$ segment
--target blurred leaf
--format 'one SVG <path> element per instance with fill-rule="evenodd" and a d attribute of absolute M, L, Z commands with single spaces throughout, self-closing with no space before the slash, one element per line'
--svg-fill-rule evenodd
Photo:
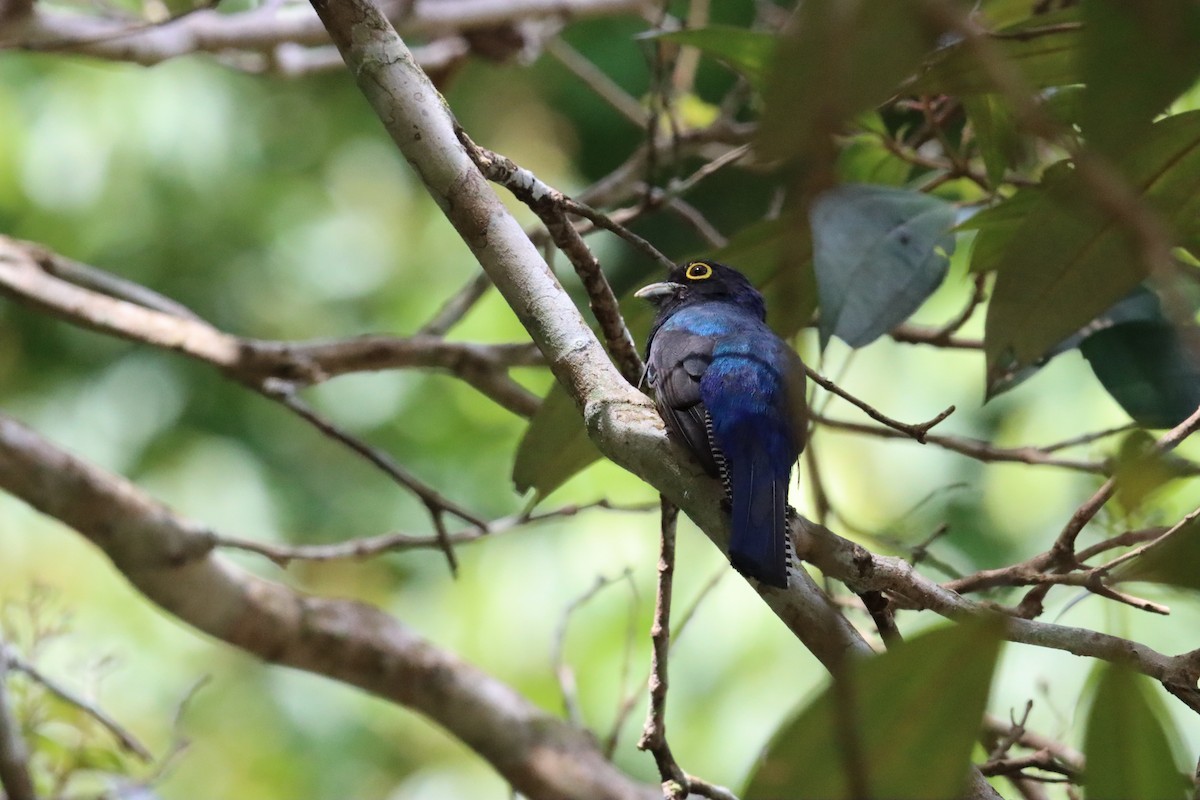
<path fill-rule="evenodd" d="M 849 118 L 886 100 L 896 89 L 899 82 L 916 70 L 923 56 L 933 48 L 938 32 L 927 24 L 913 3 L 893 0 L 807 0 L 799 6 L 793 26 L 780 43 L 770 71 L 765 94 L 766 106 L 759 132 L 759 147 L 768 160 L 814 156 L 814 145 L 822 142 Z"/>
<path fill-rule="evenodd" d="M 1140 286 L 1103 313 L 1050 349 L 1031 364 L 1022 366 L 1011 360 L 999 362 L 994 374 L 990 375 L 987 390 L 988 399 L 1008 391 L 1035 373 L 1053 358 L 1078 347 L 1089 337 L 1097 332 L 1128 323 L 1163 320 L 1160 304 L 1156 294 L 1144 286 Z"/>
<path fill-rule="evenodd" d="M 963 106 L 973 126 L 990 185 L 994 187 L 1000 183 L 1008 169 L 1017 167 L 1024 155 L 1024 144 L 1017 130 L 1014 117 L 1001 97 L 993 93 L 963 98 Z"/>
<path fill-rule="evenodd" d="M 554 383 L 531 422 L 517 449 L 512 476 L 517 491 L 523 493 L 533 488 L 540 497 L 545 497 L 584 468 L 599 458 L 600 454 L 586 434 L 578 408 L 560 384 Z"/>
<path fill-rule="evenodd" d="M 1170 428 L 1182 422 L 1200 405 L 1200 329 L 1193 325 L 1179 329 L 1160 314 L 1158 318 L 1115 325 L 1087 336 L 1079 348 L 1104 388 L 1139 425 L 1150 428 Z"/>
<path fill-rule="evenodd" d="M 1200 570 L 1195 569 L 1200 560 L 1200 520 L 1187 523 L 1168 540 L 1129 562 L 1116 568 L 1111 578 L 1113 582 L 1139 581 L 1164 584 L 1192 590 L 1200 590 Z"/>
<path fill-rule="evenodd" d="M 1193 0 L 1156 0 L 1134 3 L 1123 0 L 1083 0 L 1082 9 L 1084 28 L 1081 50 L 1081 72 L 1085 85 L 1081 110 L 1083 132 L 1090 145 L 1114 155 L 1144 135 L 1155 115 L 1192 84 L 1200 73 L 1200 5 Z"/>
<path fill-rule="evenodd" d="M 970 271 L 975 273 L 994 271 L 1001 260 L 1013 236 L 1017 232 L 1029 213 L 1039 200 L 1041 190 L 1035 187 L 1028 187 L 1020 190 L 1003 202 L 978 212 L 958 226 L 958 230 L 976 230 L 971 252 Z"/>
<path fill-rule="evenodd" d="M 979 12 L 986 21 L 990 29 L 1002 29 L 1016 23 L 1028 20 L 1035 15 L 1034 5 L 1027 0 L 982 0 L 978 5 Z"/>
<path fill-rule="evenodd" d="M 811 322 L 817 307 L 817 294 L 812 266 L 812 241 L 806 229 L 797 229 L 784 217 L 759 222 L 744 228 L 712 257 L 738 268 L 756 284 L 764 296 L 768 311 L 767 322 L 780 336 L 789 337 Z M 786 251 L 788 258 L 781 260 L 781 249 Z"/>
<path fill-rule="evenodd" d="M 1028 84 L 1036 89 L 1080 83 L 1078 56 L 1081 45 L 1081 31 L 1072 24 L 1078 20 L 1078 10 L 1074 8 L 1048 14 L 1029 17 L 1002 30 L 1000 38 L 994 38 L 991 43 L 998 53 L 1018 69 Z M 942 49 L 930 59 L 927 66 L 907 90 L 919 94 L 952 94 L 961 96 L 994 92 L 998 90 L 987 70 L 967 44 L 959 42 Z"/>
<path fill-rule="evenodd" d="M 747 78 L 754 87 L 761 92 L 765 84 L 769 63 L 775 51 L 778 36 L 729 25 L 712 25 L 702 28 L 668 32 L 652 37 L 660 40 L 695 47 L 703 53 L 724 63 Z"/>
<path fill-rule="evenodd" d="M 901 186 L 906 182 L 911 171 L 911 166 L 887 149 L 881 141 L 879 136 L 872 134 L 859 134 L 847 139 L 838 154 L 837 173 L 841 183 L 864 183 L 882 185 Z"/>
<path fill-rule="evenodd" d="M 1132 236 L 1120 222 L 1096 207 L 1075 175 L 1049 185 L 1012 235 L 995 266 L 998 274 L 987 316 L 985 344 L 989 367 L 989 382 L 1000 365 L 1011 359 L 1018 367 L 1030 363 L 1140 282 L 1147 274 Z M 1200 170 L 1200 111 L 1169 118 L 1151 127 L 1151 134 L 1124 161 L 1125 170 L 1139 194 L 1154 208 L 1161 210 L 1171 228 L 1180 233 L 1200 226 L 1200 194 L 1195 191 Z"/>
<path fill-rule="evenodd" d="M 831 686 L 776 734 L 763 760 L 751 777 L 744 797 L 751 800 L 787 798 L 791 800 L 927 800 L 959 796 L 967 777 L 972 749 L 980 727 L 1005 625 L 998 617 L 971 621 L 925 633 L 879 656 L 847 663 L 841 688 Z M 837 731 L 848 721 L 858 745 L 862 778 L 870 789 L 867 797 L 853 796 Z"/>
<path fill-rule="evenodd" d="M 1154 449 L 1154 437 L 1144 430 L 1135 430 L 1122 439 L 1114 460 L 1113 476 L 1115 481 L 1116 500 L 1127 515 L 1136 511 L 1150 495 L 1170 481 L 1182 475 L 1173 466 L 1170 455 Z"/>
<path fill-rule="evenodd" d="M 945 277 L 955 242 L 951 229 L 956 215 L 953 206 L 936 198 L 913 191 L 883 186 L 845 185 L 821 194 L 813 205 L 811 215 L 814 243 L 814 266 L 820 301 L 820 333 L 823 347 L 834 334 L 853 347 L 861 347 L 901 323 L 928 298 Z"/>
<path fill-rule="evenodd" d="M 1087 765 L 1085 787 L 1087 800 L 1183 800 L 1191 795 L 1185 788 L 1191 784 L 1180 772 L 1172 754 L 1172 740 L 1178 740 L 1179 734 L 1170 725 L 1169 716 L 1143 676 L 1122 665 L 1105 663 L 1098 666 L 1099 677 L 1087 723 L 1084 751 Z"/>

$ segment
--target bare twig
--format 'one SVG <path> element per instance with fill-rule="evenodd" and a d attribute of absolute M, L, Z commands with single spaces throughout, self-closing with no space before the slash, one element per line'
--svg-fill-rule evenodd
<path fill-rule="evenodd" d="M 29 752 L 9 701 L 7 678 L 9 664 L 4 643 L 0 639 L 0 657 L 0 674 L 0 786 L 8 800 L 37 800 L 29 767 Z"/>
<path fill-rule="evenodd" d="M 950 416 L 955 410 L 955 406 L 950 406 L 933 418 L 923 423 L 917 424 L 904 423 L 893 419 L 883 414 L 867 403 L 842 389 L 810 367 L 806 366 L 806 373 L 813 381 L 830 392 L 846 400 L 861 410 L 873 419 L 910 437 L 923 444 L 925 443 L 929 430 Z"/>
<path fill-rule="evenodd" d="M 561 38 L 556 36 L 545 41 L 545 50 L 624 117 L 638 127 L 642 127 L 646 125 L 647 112 L 641 104 L 594 64 Z"/>
<path fill-rule="evenodd" d="M 632 584 L 632 571 L 628 568 L 615 577 L 598 576 L 593 586 L 569 603 L 561 617 L 555 633 L 552 654 L 552 661 L 568 719 L 578 727 L 583 728 L 585 724 L 578 704 L 577 687 L 574 672 L 566 661 L 565 655 L 567 632 L 574 613 L 591 600 L 607 587 L 623 581 Z"/>
<path fill-rule="evenodd" d="M 982 440 L 958 436 L 927 434 L 926 442 L 986 463 L 1018 463 L 1033 464 L 1103 475 L 1108 473 L 1108 465 L 1103 462 L 1069 459 L 1047 455 L 1042 448 L 1031 446 L 1012 448 L 1000 448 Z M 903 431 L 854 423 L 817 415 L 813 417 L 817 423 L 834 429 L 843 430 L 889 439 L 907 439 L 912 438 Z"/>
<path fill-rule="evenodd" d="M 651 673 L 649 682 L 650 704 L 642 735 L 638 743 L 638 749 L 649 751 L 655 759 L 663 785 L 664 799 L 671 800 L 686 797 L 688 790 L 687 777 L 672 756 L 666 737 L 665 706 L 668 687 L 668 661 L 670 630 L 670 613 L 675 552 L 675 539 L 678 510 L 665 496 L 662 500 L 661 549 L 658 565 L 658 586 L 653 624 L 650 631 L 652 644 Z"/>
<path fill-rule="evenodd" d="M 518 166 L 510 160 L 477 146 L 461 128 L 456 131 L 459 139 L 476 165 L 487 178 L 503 185 L 535 212 L 547 227 L 555 243 L 573 265 L 588 294 L 590 306 L 603 334 L 610 353 L 625 379 L 635 386 L 640 382 L 644 366 L 620 312 L 618 302 L 597 260 L 573 226 L 566 219 L 565 212 L 573 203 L 561 193 L 546 185 L 529 171 Z"/>
<path fill-rule="evenodd" d="M 688 606 L 676 617 L 670 638 L 669 647 L 674 647 L 679 638 L 695 615 L 703 601 L 729 571 L 726 566 L 721 566 L 704 584 Z M 624 697 L 618 708 L 609 734 L 605 741 L 605 752 L 611 756 L 615 749 L 621 731 L 638 698 L 637 693 L 629 692 Z M 648 685 L 651 676 L 649 672 L 642 681 L 642 685 Z"/>
<path fill-rule="evenodd" d="M 153 761 L 153 755 L 134 735 L 97 704 L 86 699 L 48 676 L 15 652 L 12 647 L 0 640 L 0 672 L 6 665 L 9 670 L 22 673 L 63 702 L 77 708 L 96 721 L 109 732 L 123 749 L 145 762 Z"/>
<path fill-rule="evenodd" d="M 371 537 L 357 538 L 328 544 L 282 545 L 223 535 L 216 538 L 216 544 L 221 547 L 257 553 L 284 567 L 295 561 L 312 561 L 316 562 L 349 559 L 364 559 L 386 553 L 420 549 L 437 548 L 441 546 L 438 536 L 393 532 Z M 602 509 L 627 512 L 643 512 L 651 510 L 650 506 L 638 505 L 624 506 L 601 500 L 591 503 L 579 505 L 574 504 L 543 512 L 514 514 L 449 534 L 447 538 L 454 545 L 464 544 L 557 519 L 567 518 L 592 509 Z"/>
<path fill-rule="evenodd" d="M 1049 551 L 1052 561 L 1060 567 L 1071 568 L 1075 566 L 1074 546 L 1076 538 L 1083 528 L 1116 491 L 1116 477 L 1107 480 L 1094 495 L 1075 511 Z M 1153 448 L 1153 452 L 1161 454 L 1172 450 L 1200 427 L 1200 408 L 1197 408 L 1189 417 L 1158 439 Z"/>

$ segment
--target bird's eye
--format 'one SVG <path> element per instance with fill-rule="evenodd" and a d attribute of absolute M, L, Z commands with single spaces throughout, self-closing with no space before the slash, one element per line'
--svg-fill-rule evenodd
<path fill-rule="evenodd" d="M 687 278 L 691 280 L 702 280 L 710 278 L 713 274 L 713 270 L 710 265 L 702 262 L 694 262 L 689 264 L 685 272 Z"/>

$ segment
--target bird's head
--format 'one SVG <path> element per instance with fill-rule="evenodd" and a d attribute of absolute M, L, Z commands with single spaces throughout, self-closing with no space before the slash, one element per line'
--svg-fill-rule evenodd
<path fill-rule="evenodd" d="M 706 260 L 693 260 L 675 267 L 665 281 L 647 285 L 636 292 L 635 297 L 646 299 L 653 303 L 659 311 L 660 319 L 682 308 L 693 304 L 707 302 L 727 302 L 743 308 L 755 314 L 760 319 L 765 319 L 765 305 L 762 296 L 744 275 L 732 268 L 714 261 Z"/>

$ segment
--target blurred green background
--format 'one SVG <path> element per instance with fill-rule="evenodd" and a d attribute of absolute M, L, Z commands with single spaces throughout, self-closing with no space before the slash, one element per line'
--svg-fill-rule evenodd
<path fill-rule="evenodd" d="M 347 75 L 337 72 L 295 80 L 240 74 L 196 56 L 147 69 L 54 55 L 0 54 L 0 230 L 149 286 L 239 336 L 288 339 L 413 332 L 478 268 L 388 139 Z M 508 790 L 486 765 L 422 718 L 322 679 L 264 665 L 188 629 L 145 604 L 89 544 L 8 497 L 0 497 L 0 594 L 9 620 L 19 620 L 32 586 L 46 587 L 70 630 L 46 645 L 43 669 L 98 694 L 103 706 L 160 753 L 170 747 L 174 710 L 198 678 L 211 677 L 186 708 L 180 728 L 190 744 L 157 788 L 164 798 L 390 798 L 505 797 Z M 0 303 L 0 407 L 74 453 L 128 477 L 180 512 L 233 536 L 294 543 L 330 542 L 389 531 L 430 532 L 425 510 L 376 471 L 270 403 L 188 360 L 76 329 L 6 301 Z M 653 760 L 633 747 L 641 724 L 658 540 L 655 514 L 591 511 L 460 547 L 461 575 L 454 581 L 437 552 L 410 552 L 367 561 L 293 566 L 285 573 L 260 558 L 233 556 L 255 571 L 317 593 L 357 598 L 377 605 L 556 712 L 564 707 L 551 663 L 555 632 L 568 606 L 602 577 L 633 576 L 606 589 L 573 616 L 565 644 L 586 722 L 606 736 L 625 690 L 639 694 L 615 754 L 621 767 L 655 783 Z M 1092 476 L 1020 465 L 988 466 L 935 448 L 821 430 L 812 444 L 846 532 L 887 553 L 919 543 L 945 521 L 936 556 L 963 572 L 1004 565 L 1041 551 L 1098 483 Z M 824 684 L 825 674 L 741 579 L 728 573 L 703 604 L 673 653 L 668 722 L 672 748 L 685 770 L 736 787 L 781 719 Z M 982 407 L 982 355 L 880 342 L 858 352 L 833 343 L 817 367 L 894 418 L 924 421 L 952 403 L 959 411 L 938 430 L 992 439 L 999 445 L 1044 444 L 1128 421 L 1073 351 L 1009 394 Z M 400 371 L 338 378 L 304 395 L 331 418 L 380 447 L 452 499 L 492 518 L 524 507 L 510 480 L 513 452 L 527 424 L 448 376 Z M 472 62 L 447 87 L 447 100 L 473 138 L 571 193 L 620 164 L 643 134 L 544 56 L 529 67 Z M 1090 663 L 1063 653 L 1009 645 L 989 707 L 1000 717 L 1034 699 L 1030 726 L 1080 745 L 1079 692 Z M 1055 592 L 1047 619 L 1129 635 L 1168 654 L 1195 648 L 1200 618 L 1194 598 L 1149 587 L 1142 594 L 1173 606 L 1171 618 L 1157 618 L 1091 598 L 1068 609 L 1070 591 Z M 649 72 L 638 19 L 574 23 L 565 37 L 637 98 L 647 92 Z M 765 212 L 773 186 L 734 170 L 717 176 L 692 198 L 727 235 Z M 605 498 L 621 504 L 655 503 L 652 490 L 609 464 L 596 464 L 545 501 L 544 508 Z M 676 603 L 683 608 L 726 562 L 685 522 L 679 544 Z M 490 293 L 451 334 L 468 341 L 524 341 L 517 319 Z M 619 292 L 654 274 L 654 267 L 617 241 L 594 235 L 590 240 Z M 939 325 L 958 311 L 971 291 L 960 246 L 949 279 L 914 320 Z M 638 228 L 673 258 L 699 252 L 704 244 L 671 217 L 655 216 Z M 1164 490 L 1151 512 L 1168 524 L 1197 505 L 1196 488 Z M 705 61 L 699 85 L 715 99 L 732 79 Z M 529 368 L 516 376 L 539 393 L 550 385 L 547 373 Z M 1129 523 L 1113 514 L 1089 530 L 1087 542 Z M 802 512 L 813 505 L 803 467 L 793 502 Z M 1195 752 L 1200 724 L 1174 707 Z M 817 363 L 815 331 L 803 332 L 799 350 Z M 751 13 L 747 2 L 723 8 L 733 22 Z M 1116 448 L 1111 439 L 1084 450 L 1097 458 Z M 857 412 L 836 401 L 829 413 L 854 420 Z M 576 283 L 561 257 L 556 264 L 565 285 Z M 900 617 L 905 630 L 929 621 Z M 627 646 L 633 665 L 622 688 Z M 980 336 L 980 317 L 964 333 Z"/>

